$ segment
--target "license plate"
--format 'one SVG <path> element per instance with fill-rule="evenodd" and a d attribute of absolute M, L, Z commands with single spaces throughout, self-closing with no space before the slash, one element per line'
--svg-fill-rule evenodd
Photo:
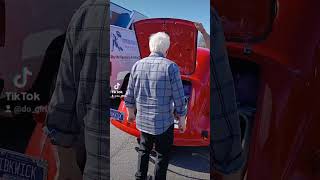
<path fill-rule="evenodd" d="M 47 172 L 48 168 L 47 161 L 39 159 L 19 153 L 3 149 L 0 148 L 0 179 L 21 180 L 46 180 L 47 178 Z"/>
<path fill-rule="evenodd" d="M 114 109 L 110 109 L 110 117 L 120 121 L 123 121 L 124 117 L 124 113 L 120 112 L 119 111 Z"/>

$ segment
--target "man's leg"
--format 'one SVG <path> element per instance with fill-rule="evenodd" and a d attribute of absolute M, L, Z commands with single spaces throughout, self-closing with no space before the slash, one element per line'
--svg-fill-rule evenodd
<path fill-rule="evenodd" d="M 149 161 L 149 156 L 151 151 L 153 147 L 153 140 L 154 136 L 143 132 L 141 132 L 140 141 L 140 146 L 138 152 L 138 165 L 136 175 L 135 173 L 136 180 L 144 180 L 148 177 L 147 176 Z"/>
<path fill-rule="evenodd" d="M 169 127 L 167 131 L 160 135 L 157 135 L 155 138 L 155 148 L 157 155 L 157 160 L 155 166 L 154 172 L 155 180 L 165 180 L 166 178 L 167 170 L 169 162 L 170 155 L 171 149 L 173 143 L 174 133 L 174 125 L 173 125 Z"/>

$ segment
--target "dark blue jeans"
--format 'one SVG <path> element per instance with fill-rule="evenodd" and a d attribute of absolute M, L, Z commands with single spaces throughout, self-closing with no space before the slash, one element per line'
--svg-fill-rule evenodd
<path fill-rule="evenodd" d="M 153 148 L 153 145 L 155 145 L 155 150 L 157 155 L 157 159 L 155 164 L 154 175 L 154 180 L 165 180 L 167 172 L 169 161 L 171 149 L 173 143 L 174 135 L 174 125 L 172 125 L 163 133 L 159 135 L 153 135 L 142 132 L 141 131 L 140 140 L 140 145 L 138 153 L 138 166 L 136 174 L 135 173 L 136 180 L 145 180 L 147 177 L 148 167 L 149 163 L 149 159 L 150 153 Z"/>

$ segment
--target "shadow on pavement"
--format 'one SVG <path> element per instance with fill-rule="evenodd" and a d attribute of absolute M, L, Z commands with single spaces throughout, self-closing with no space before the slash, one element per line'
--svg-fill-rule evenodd
<path fill-rule="evenodd" d="M 171 157 L 170 164 L 174 166 L 194 171 L 206 173 L 209 173 L 210 165 L 210 159 L 209 148 L 207 147 L 173 147 Z M 154 151 L 151 154 L 151 158 L 150 160 L 154 165 L 156 157 L 156 153 Z M 138 147 L 134 148 L 137 152 L 138 148 Z M 176 172 L 170 171 L 174 173 Z"/>
<path fill-rule="evenodd" d="M 173 147 L 172 155 L 171 157 L 170 164 L 179 167 L 191 170 L 205 173 L 209 173 L 210 165 L 210 159 L 209 148 L 207 147 Z"/>

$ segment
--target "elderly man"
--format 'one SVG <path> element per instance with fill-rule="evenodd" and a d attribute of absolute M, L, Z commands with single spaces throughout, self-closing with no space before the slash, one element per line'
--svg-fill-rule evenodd
<path fill-rule="evenodd" d="M 157 155 L 157 159 L 154 172 L 155 180 L 165 180 L 169 161 L 170 150 L 173 143 L 174 129 L 174 118 L 179 119 L 179 127 L 182 132 L 186 127 L 185 119 L 186 111 L 186 105 L 183 87 L 179 70 L 177 64 L 170 60 L 165 58 L 170 45 L 170 38 L 165 32 L 160 32 L 151 35 L 149 41 L 150 55 L 134 64 L 132 68 L 127 90 L 125 97 L 125 104 L 129 112 L 128 122 L 132 121 L 136 119 L 136 124 L 141 133 L 140 140 L 140 145 L 138 153 L 138 167 L 135 176 L 137 180 L 142 180 L 147 178 L 149 160 L 149 156 L 154 144 Z M 136 117 L 134 113 L 136 109 L 137 112 Z"/>

